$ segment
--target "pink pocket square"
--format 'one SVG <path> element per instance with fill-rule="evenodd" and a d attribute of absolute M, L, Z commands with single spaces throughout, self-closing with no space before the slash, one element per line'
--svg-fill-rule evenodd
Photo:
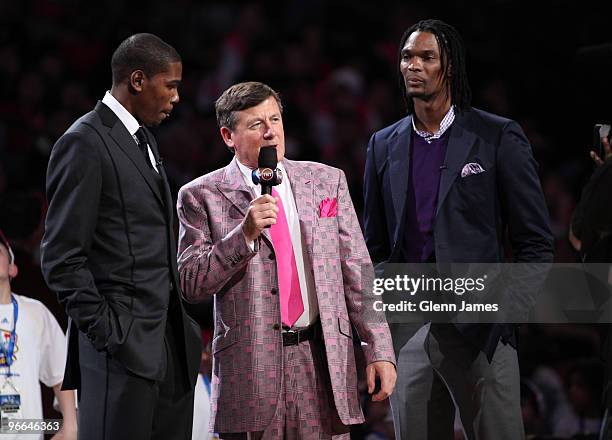
<path fill-rule="evenodd" d="M 336 217 L 337 213 L 337 198 L 332 199 L 326 198 L 321 201 L 319 208 L 319 217 L 321 218 L 332 217 Z"/>
<path fill-rule="evenodd" d="M 463 168 L 461 172 L 461 177 L 464 178 L 473 175 L 479 174 L 485 172 L 485 170 L 480 164 L 476 163 L 467 163 Z"/>

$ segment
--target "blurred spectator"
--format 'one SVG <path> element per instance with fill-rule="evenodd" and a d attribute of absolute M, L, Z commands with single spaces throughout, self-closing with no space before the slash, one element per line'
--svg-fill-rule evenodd
<path fill-rule="evenodd" d="M 526 435 L 544 435 L 550 432 L 547 422 L 546 415 L 546 408 L 543 394 L 537 385 L 533 381 L 526 379 L 521 379 L 521 405 L 523 421 Z"/>
<path fill-rule="evenodd" d="M 566 382 L 566 389 L 568 401 L 570 405 L 559 410 L 553 420 L 553 434 L 568 437 L 576 435 L 595 435 L 599 433 L 602 418 L 601 397 L 603 370 L 601 361 L 590 359 L 577 362 L 568 372 Z"/>
<path fill-rule="evenodd" d="M 211 351 L 212 347 L 212 329 L 202 330 L 202 349 L 200 369 L 196 384 L 194 400 L 194 408 L 192 438 L 194 440 L 199 440 L 215 438 L 209 431 L 209 427 L 211 404 L 210 398 L 211 396 L 212 355 Z"/>

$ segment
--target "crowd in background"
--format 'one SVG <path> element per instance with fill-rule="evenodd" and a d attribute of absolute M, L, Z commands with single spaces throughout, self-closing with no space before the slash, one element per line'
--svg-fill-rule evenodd
<path fill-rule="evenodd" d="M 375 131 L 403 116 L 405 107 L 397 85 L 397 46 L 404 30 L 419 19 L 436 16 L 456 26 L 466 42 L 468 73 L 474 96 L 472 105 L 519 121 L 532 145 L 551 217 L 557 263 L 578 261 L 567 239 L 571 216 L 591 166 L 587 154 L 593 123 L 612 119 L 610 93 L 597 60 L 581 56 L 580 47 L 612 41 L 606 28 L 610 15 L 597 8 L 586 7 L 575 13 L 573 3 L 561 2 L 553 8 L 532 5 L 528 14 L 518 1 L 494 0 L 479 8 L 462 1 L 438 7 L 425 3 L 290 1 L 274 4 L 263 2 L 200 2 L 192 0 L 141 3 L 104 1 L 94 2 L 36 0 L 0 3 L 0 226 L 10 238 L 21 271 L 13 290 L 44 301 L 65 328 L 66 316 L 41 278 L 37 252 L 44 227 L 45 204 L 44 187 L 46 166 L 53 143 L 77 117 L 89 111 L 111 86 L 110 55 L 119 42 L 134 32 L 153 32 L 176 47 L 183 58 L 183 81 L 180 88 L 181 101 L 169 120 L 155 131 L 174 196 L 184 183 L 227 164 L 232 157 L 219 136 L 214 113 L 214 100 L 231 84 L 245 80 L 263 81 L 281 93 L 288 158 L 319 161 L 341 168 L 346 173 L 356 210 L 361 214 L 363 169 L 368 138 Z M 599 360 L 599 332 L 590 325 L 524 325 L 519 350 L 522 371 L 524 419 L 528 432 L 569 437 L 574 434 L 596 431 L 601 413 L 600 398 L 603 368 Z M 389 439 L 393 434 L 387 404 L 365 404 L 368 422 L 354 438 Z M 210 304 L 192 309 L 204 328 L 212 325 Z"/>

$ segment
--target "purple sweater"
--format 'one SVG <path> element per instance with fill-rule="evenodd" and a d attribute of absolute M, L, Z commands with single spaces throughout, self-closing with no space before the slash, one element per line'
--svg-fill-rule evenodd
<path fill-rule="evenodd" d="M 412 144 L 407 197 L 405 210 L 406 214 L 405 218 L 406 224 L 402 249 L 403 261 L 416 263 L 429 261 L 434 255 L 434 238 L 433 231 L 441 172 L 440 168 L 444 163 L 450 130 L 447 130 L 441 137 L 428 143 L 413 131 L 411 137 Z"/>

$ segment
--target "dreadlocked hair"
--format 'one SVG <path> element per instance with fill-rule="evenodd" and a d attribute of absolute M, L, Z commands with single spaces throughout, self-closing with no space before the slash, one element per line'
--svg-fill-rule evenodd
<path fill-rule="evenodd" d="M 468 83 L 465 61 L 465 47 L 462 38 L 454 27 L 440 20 L 432 19 L 428 19 L 420 21 L 409 28 L 405 31 L 401 39 L 398 52 L 398 59 L 399 85 L 409 114 L 414 113 L 414 104 L 412 98 L 407 96 L 406 89 L 403 76 L 399 70 L 399 66 L 402 58 L 402 50 L 411 34 L 418 31 L 423 32 L 429 32 L 435 36 L 440 52 L 442 71 L 442 75 L 448 81 L 448 73 L 451 68 L 453 73 L 450 77 L 450 90 L 451 102 L 460 113 L 470 106 L 471 98 L 471 90 Z"/>

